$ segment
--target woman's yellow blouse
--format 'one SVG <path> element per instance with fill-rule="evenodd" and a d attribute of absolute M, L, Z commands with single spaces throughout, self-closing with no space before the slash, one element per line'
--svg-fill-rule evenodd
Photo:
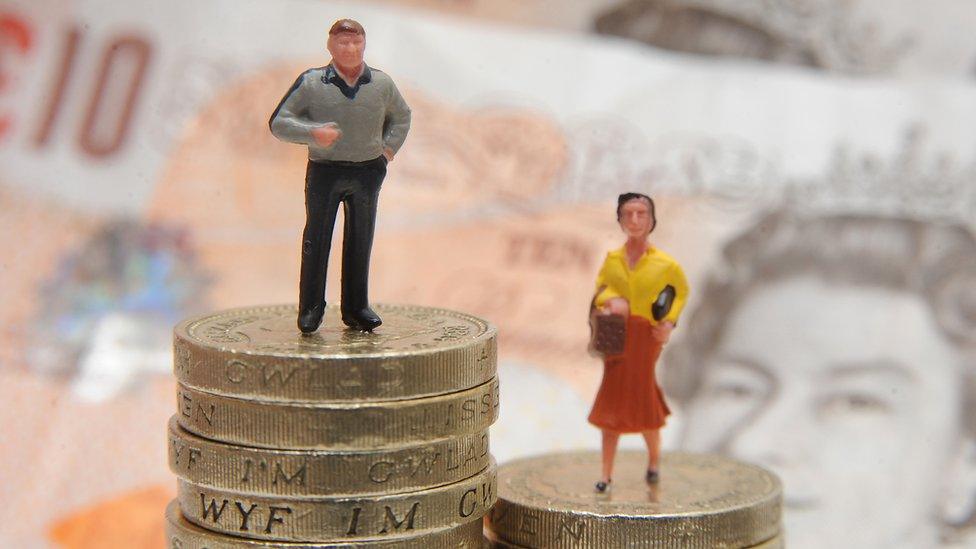
<path fill-rule="evenodd" d="M 669 284 L 674 287 L 676 294 L 671 310 L 664 320 L 676 323 L 687 301 L 690 289 L 683 271 L 678 263 L 671 256 L 651 246 L 640 259 L 632 271 L 628 266 L 625 249 L 621 247 L 608 253 L 598 275 L 596 285 L 597 290 L 596 307 L 602 307 L 610 298 L 623 297 L 629 302 L 630 314 L 643 317 L 656 324 L 651 313 L 651 307 L 663 289 Z"/>

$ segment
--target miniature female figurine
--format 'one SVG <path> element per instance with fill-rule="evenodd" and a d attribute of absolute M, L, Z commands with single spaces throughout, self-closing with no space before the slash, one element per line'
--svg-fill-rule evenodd
<path fill-rule="evenodd" d="M 655 379 L 655 364 L 676 323 L 689 295 L 689 287 L 680 265 L 671 257 L 649 243 L 648 237 L 656 225 L 655 207 L 651 197 L 638 193 L 626 193 L 618 196 L 617 219 L 627 239 L 623 247 L 608 253 L 597 278 L 597 288 L 594 304 L 601 314 L 620 315 L 627 319 L 622 353 L 605 357 L 603 378 L 588 421 L 602 430 L 602 476 L 596 487 L 597 492 L 605 492 L 610 486 L 615 456 L 620 433 L 641 433 L 646 441 L 649 455 L 646 482 L 657 483 L 659 475 L 660 430 L 670 412 Z"/>

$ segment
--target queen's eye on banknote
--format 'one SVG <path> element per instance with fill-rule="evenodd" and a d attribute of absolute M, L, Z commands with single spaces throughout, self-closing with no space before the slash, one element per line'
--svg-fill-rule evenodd
<path fill-rule="evenodd" d="M 109 548 L 273 546 L 292 541 L 435 547 L 482 543 L 481 517 L 497 547 L 621 544 L 667 537 L 675 548 L 691 544 L 702 520 L 748 516 L 783 517 L 706 542 L 731 547 L 976 548 L 976 39 L 976 11 L 964 0 L 578 0 L 286 0 L 242 3 L 231 0 L 5 0 L 0 7 L 0 398 L 0 488 L 13 518 L 0 524 L 0 547 Z M 612 478 L 601 479 L 603 433 L 586 422 L 607 371 L 621 362 L 589 354 L 594 281 L 628 236 L 615 208 L 626 192 L 653 198 L 655 220 L 644 252 L 668 254 L 690 287 L 664 335 L 650 324 L 662 286 L 626 305 L 664 345 L 653 367 L 666 413 L 659 470 L 649 462 L 655 438 L 623 433 Z M 758 497 L 674 500 L 669 496 L 727 469 Z M 696 505 L 696 519 L 644 531 L 644 505 Z M 374 220 L 365 262 L 343 261 L 343 232 Z M 615 275 L 647 286 L 640 267 L 623 255 Z M 604 526 L 609 515 L 636 519 L 628 535 Z M 340 128 L 328 146 L 314 139 L 312 128 Z M 530 481 L 573 470 L 569 483 Z M 334 197 L 321 190 L 339 180 L 348 187 Z"/>

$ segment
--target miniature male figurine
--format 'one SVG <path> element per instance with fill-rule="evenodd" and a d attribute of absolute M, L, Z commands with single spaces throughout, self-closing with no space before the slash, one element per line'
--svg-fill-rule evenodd
<path fill-rule="evenodd" d="M 325 282 L 334 224 L 339 203 L 343 203 L 345 219 L 343 239 L 341 294 L 342 320 L 348 327 L 370 332 L 383 322 L 368 305 L 368 272 L 379 190 L 386 173 L 386 167 L 404 142 L 410 126 L 410 110 L 389 75 L 364 64 L 365 31 L 361 24 L 349 19 L 340 19 L 330 28 L 327 48 L 333 59 L 325 67 L 309 69 L 295 81 L 270 118 L 269 125 L 274 136 L 284 141 L 308 145 L 309 155 L 305 187 L 307 219 L 303 234 L 298 323 L 301 333 L 312 333 L 319 327 L 325 310 Z"/>

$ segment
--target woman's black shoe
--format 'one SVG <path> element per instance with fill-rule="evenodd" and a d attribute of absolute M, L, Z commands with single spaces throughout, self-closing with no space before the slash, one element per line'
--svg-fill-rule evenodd
<path fill-rule="evenodd" d="M 598 493 L 605 493 L 609 488 L 610 481 L 605 482 L 601 480 L 602 481 L 598 481 L 595 485 L 595 488 Z"/>
<path fill-rule="evenodd" d="M 659 481 L 659 472 L 656 470 L 648 469 L 646 473 L 646 482 L 649 484 L 657 484 Z"/>

